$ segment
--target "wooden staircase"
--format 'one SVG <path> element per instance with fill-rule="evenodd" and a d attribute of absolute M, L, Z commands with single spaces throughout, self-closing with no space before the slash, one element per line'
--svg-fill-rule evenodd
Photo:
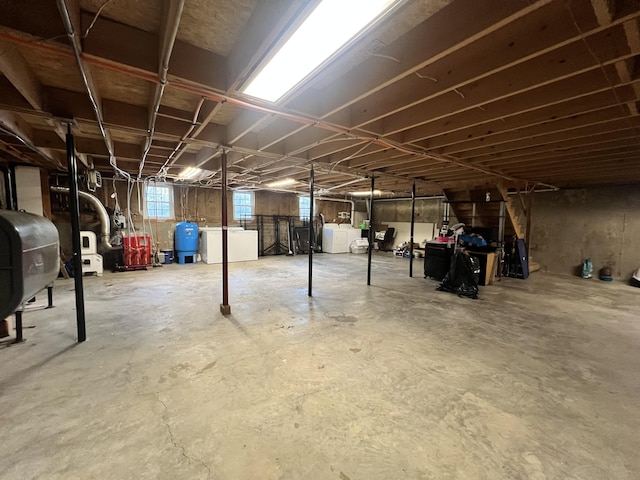
<path fill-rule="evenodd" d="M 454 188 L 444 189 L 445 196 L 450 205 L 451 211 L 458 221 L 469 227 L 476 227 L 491 228 L 498 232 L 500 221 L 500 204 L 504 201 L 505 207 L 504 240 L 514 237 L 526 239 L 528 249 L 529 239 L 527 235 L 527 227 L 530 231 L 530 225 L 527 221 L 531 206 L 530 202 L 531 194 L 514 196 L 508 194 L 507 188 L 502 185 L 492 185 L 487 187 L 472 189 Z M 537 271 L 541 267 L 529 257 L 530 271 Z M 519 210 L 514 203 L 515 198 L 519 199 L 521 203 Z"/>
<path fill-rule="evenodd" d="M 506 208 L 505 231 L 505 239 L 515 235 L 519 238 L 525 238 L 515 207 L 511 203 L 511 199 L 496 186 L 488 186 L 480 189 L 444 189 L 445 196 L 450 205 L 451 211 L 459 221 L 470 227 L 480 227 L 498 230 L 500 222 L 500 209 L 501 203 L 504 199 Z"/>

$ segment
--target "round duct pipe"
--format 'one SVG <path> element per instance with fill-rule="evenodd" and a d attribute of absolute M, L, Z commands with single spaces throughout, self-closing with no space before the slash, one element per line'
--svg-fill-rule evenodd
<path fill-rule="evenodd" d="M 100 241 L 103 248 L 107 250 L 111 250 L 119 248 L 111 245 L 110 240 L 111 235 L 110 228 L 110 219 L 107 210 L 97 197 L 82 191 L 78 191 L 79 197 L 86 200 L 95 207 L 99 217 L 101 225 Z M 52 186 L 51 191 L 58 193 L 69 194 L 69 188 L 66 187 Z"/>

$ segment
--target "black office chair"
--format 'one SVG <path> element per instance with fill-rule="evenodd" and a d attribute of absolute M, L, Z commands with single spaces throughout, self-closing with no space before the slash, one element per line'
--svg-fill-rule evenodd
<path fill-rule="evenodd" d="M 389 226 L 385 232 L 384 239 L 379 241 L 378 242 L 378 249 L 382 251 L 389 251 L 393 250 L 393 241 L 395 237 L 395 228 Z"/>

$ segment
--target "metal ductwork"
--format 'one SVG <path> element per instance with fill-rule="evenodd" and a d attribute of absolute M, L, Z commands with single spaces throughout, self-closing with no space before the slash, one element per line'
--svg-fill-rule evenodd
<path fill-rule="evenodd" d="M 111 237 L 110 220 L 107 210 L 97 197 L 82 191 L 78 191 L 79 197 L 86 200 L 94 206 L 100 219 L 101 225 L 100 243 L 104 249 L 111 250 L 119 248 L 111 245 L 110 240 Z M 51 191 L 58 193 L 69 194 L 69 188 L 66 187 L 52 186 Z"/>

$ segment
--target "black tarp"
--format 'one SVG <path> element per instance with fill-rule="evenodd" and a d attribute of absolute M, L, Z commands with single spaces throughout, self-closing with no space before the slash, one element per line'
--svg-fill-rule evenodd
<path fill-rule="evenodd" d="M 478 259 L 470 256 L 463 252 L 456 252 L 451 261 L 450 267 L 443 281 L 437 289 L 439 290 L 457 294 L 461 296 L 478 299 L 478 276 L 480 271 L 480 267 Z"/>

